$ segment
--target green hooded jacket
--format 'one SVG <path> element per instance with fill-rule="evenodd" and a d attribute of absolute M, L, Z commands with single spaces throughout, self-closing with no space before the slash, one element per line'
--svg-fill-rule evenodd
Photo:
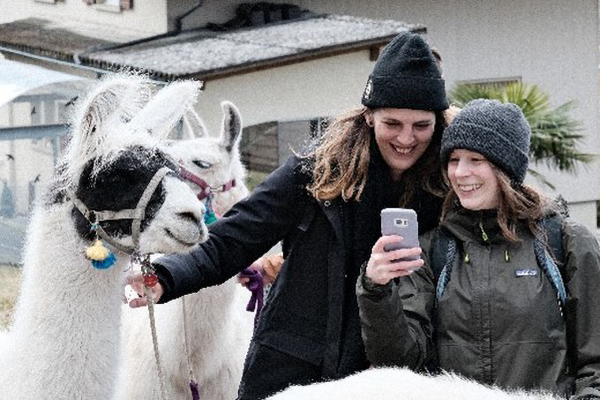
<path fill-rule="evenodd" d="M 563 316 L 554 287 L 538 265 L 533 248 L 533 236 L 523 227 L 516 229 L 522 243 L 512 244 L 501 235 L 495 212 L 458 210 L 449 214 L 441 225 L 458 240 L 459 250 L 446 288 L 436 307 L 434 276 L 429 264 L 429 256 L 436 231 L 432 231 L 420 238 L 425 265 L 412 275 L 383 286 L 375 285 L 362 275 L 356 283 L 363 338 L 368 358 L 373 365 L 404 366 L 418 370 L 432 367 L 457 373 L 485 384 L 493 384 L 505 388 L 542 389 L 573 399 L 600 398 L 600 249 L 594 236 L 584 227 L 567 218 L 563 221 L 564 281 L 570 298 L 568 319 Z M 567 356 L 567 330 L 573 345 Z M 575 364 L 569 372 L 570 360 Z"/>

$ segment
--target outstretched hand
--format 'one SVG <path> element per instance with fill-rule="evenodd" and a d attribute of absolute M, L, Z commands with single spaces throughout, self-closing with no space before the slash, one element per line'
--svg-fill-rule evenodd
<path fill-rule="evenodd" d="M 263 279 L 263 287 L 273 283 L 279 272 L 283 264 L 284 259 L 282 253 L 277 253 L 275 254 L 269 254 L 262 257 L 250 265 L 250 268 L 260 271 Z M 238 282 L 243 286 L 247 286 L 250 279 L 246 277 L 242 277 L 238 274 Z"/>
<path fill-rule="evenodd" d="M 148 300 L 144 288 L 144 276 L 141 274 L 136 274 L 127 278 L 127 284 L 131 286 L 139 296 L 138 298 L 135 298 L 129 301 L 129 306 L 132 308 L 136 308 L 140 307 L 147 306 Z M 154 303 L 158 302 L 163 294 L 164 290 L 161 284 L 158 281 L 155 286 L 149 288 Z"/>
<path fill-rule="evenodd" d="M 365 274 L 371 281 L 379 285 L 384 285 L 394 278 L 411 275 L 417 269 L 423 266 L 424 262 L 422 259 L 405 261 L 400 259 L 417 256 L 421 255 L 421 248 L 417 247 L 413 248 L 389 251 L 385 251 L 384 246 L 399 242 L 403 239 L 401 236 L 393 235 L 383 236 L 373 245 L 371 256 L 366 267 Z"/>

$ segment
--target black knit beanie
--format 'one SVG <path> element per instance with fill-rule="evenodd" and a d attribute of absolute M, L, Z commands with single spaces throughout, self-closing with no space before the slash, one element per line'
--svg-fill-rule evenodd
<path fill-rule="evenodd" d="M 469 102 L 460 112 L 445 130 L 442 137 L 441 150 L 442 165 L 447 165 L 450 154 L 455 149 L 464 149 L 474 151 L 484 155 L 487 159 L 506 173 L 516 183 L 522 183 L 527 172 L 529 156 L 531 129 L 521 110 L 517 105 L 510 103 L 502 103 L 496 100 L 477 99 Z"/>
<path fill-rule="evenodd" d="M 385 47 L 369 77 L 362 99 L 362 104 L 370 108 L 402 108 L 432 111 L 442 111 L 448 108 L 444 82 L 431 50 L 425 41 L 420 35 L 408 31 L 397 36 Z"/>

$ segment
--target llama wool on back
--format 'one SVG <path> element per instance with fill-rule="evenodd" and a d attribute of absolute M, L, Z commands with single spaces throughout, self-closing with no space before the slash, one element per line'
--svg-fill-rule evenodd
<path fill-rule="evenodd" d="M 444 374 L 437 376 L 419 374 L 404 368 L 374 368 L 350 376 L 340 380 L 320 383 L 304 386 L 293 386 L 268 398 L 268 400 L 358 400 L 430 400 L 435 399 L 456 400 L 561 400 L 551 394 L 538 392 L 506 391 L 499 388 L 487 386 L 454 374 Z"/>

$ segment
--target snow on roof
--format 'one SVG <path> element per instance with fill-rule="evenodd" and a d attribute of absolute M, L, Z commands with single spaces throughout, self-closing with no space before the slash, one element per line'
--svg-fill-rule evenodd
<path fill-rule="evenodd" d="M 29 18 L 4 24 L 0 24 L 0 46 L 6 47 L 17 50 L 37 55 L 46 56 L 60 60 L 69 61 L 73 61 L 73 54 L 92 48 L 101 47 L 105 47 L 116 44 L 115 42 L 92 37 L 73 30 L 68 29 L 62 24 L 52 21 L 40 18 Z"/>
<path fill-rule="evenodd" d="M 266 68 L 284 63 L 297 62 L 313 57 L 321 57 L 385 44 L 401 31 L 425 32 L 425 28 L 420 25 L 410 25 L 396 20 L 378 20 L 342 15 L 310 15 L 304 18 L 232 31 L 218 32 L 205 29 L 187 30 L 171 36 L 150 38 L 146 41 L 126 43 L 117 47 L 93 45 L 83 50 L 79 42 L 72 44 L 73 53 L 82 64 L 105 69 L 131 68 L 148 73 L 155 79 L 168 80 L 192 77 L 202 79 L 235 73 L 239 73 L 259 67 Z M 61 53 L 69 52 L 62 45 Z"/>
<path fill-rule="evenodd" d="M 330 49 L 376 41 L 388 41 L 399 32 L 409 30 L 424 30 L 420 25 L 408 25 L 402 22 L 389 20 L 379 20 L 337 15 L 320 15 L 298 20 L 229 32 L 209 32 L 205 30 L 185 33 L 178 36 L 177 39 L 157 40 L 149 43 L 113 50 L 93 52 L 85 56 L 91 64 L 127 66 L 153 72 L 176 77 L 197 75 L 201 76 L 236 67 L 241 67 L 263 62 L 274 61 L 315 52 L 326 52 Z"/>

